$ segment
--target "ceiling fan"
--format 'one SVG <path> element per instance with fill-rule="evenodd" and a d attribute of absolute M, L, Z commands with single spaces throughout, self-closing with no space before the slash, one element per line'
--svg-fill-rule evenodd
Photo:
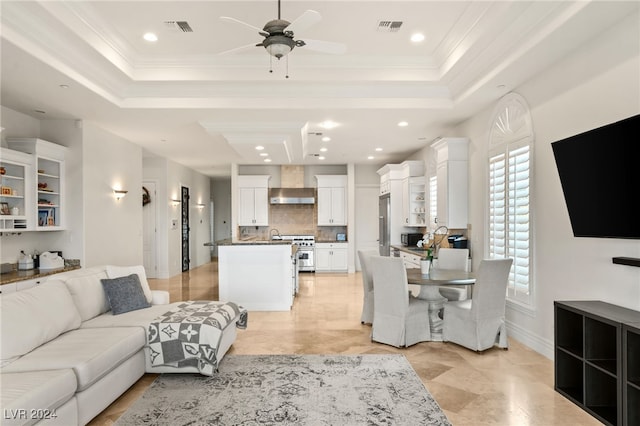
<path fill-rule="evenodd" d="M 262 29 L 247 23 L 231 17 L 223 16 L 219 19 L 240 24 L 255 30 L 265 39 L 257 44 L 250 44 L 234 48 L 220 53 L 224 54 L 241 50 L 252 47 L 264 47 L 271 56 L 280 59 L 288 54 L 296 47 L 304 47 L 307 49 L 325 53 L 340 54 L 346 52 L 346 45 L 339 43 L 326 41 L 306 39 L 294 39 L 294 33 L 308 28 L 317 23 L 321 20 L 321 16 L 318 12 L 311 10 L 307 10 L 292 22 L 281 19 L 281 11 L 280 0 L 278 0 L 278 18 L 267 22 Z"/>

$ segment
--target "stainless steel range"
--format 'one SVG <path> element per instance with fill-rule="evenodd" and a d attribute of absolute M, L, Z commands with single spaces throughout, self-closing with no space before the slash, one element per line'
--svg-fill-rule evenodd
<path fill-rule="evenodd" d="M 315 271 L 315 236 L 311 235 L 282 235 L 280 239 L 290 241 L 298 246 L 298 271 Z"/>

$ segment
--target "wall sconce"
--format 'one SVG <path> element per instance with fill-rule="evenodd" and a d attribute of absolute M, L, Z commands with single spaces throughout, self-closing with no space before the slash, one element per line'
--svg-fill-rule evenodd
<path fill-rule="evenodd" d="M 125 196 L 128 192 L 127 190 L 118 190 L 114 189 L 113 192 L 115 197 L 118 201 Z"/>
<path fill-rule="evenodd" d="M 200 204 L 196 204 L 196 207 L 200 209 L 203 209 L 205 206 L 205 204 L 199 203 Z"/>
<path fill-rule="evenodd" d="M 177 199 L 171 199 L 173 206 L 176 206 L 180 204 L 181 200 Z"/>

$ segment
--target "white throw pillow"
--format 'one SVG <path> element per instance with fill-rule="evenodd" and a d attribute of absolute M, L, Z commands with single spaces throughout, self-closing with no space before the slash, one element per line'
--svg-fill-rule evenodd
<path fill-rule="evenodd" d="M 65 284 L 57 280 L 48 280 L 47 282 L 29 289 L 12 293 L 0 295 L 0 305 L 1 331 L 0 358 L 3 366 L 12 360 L 27 353 L 67 331 L 78 328 L 81 322 L 81 317 Z"/>
<path fill-rule="evenodd" d="M 137 274 L 139 278 L 145 296 L 148 303 L 152 303 L 152 293 L 147 280 L 145 271 L 143 265 L 129 266 L 119 266 L 107 265 L 106 268 L 107 275 L 110 279 L 122 277 L 127 276 L 131 274 Z"/>
<path fill-rule="evenodd" d="M 87 274 L 83 276 L 78 274 L 64 280 L 79 312 L 82 321 L 86 321 L 106 312 L 109 310 L 109 305 L 102 285 L 100 280 L 108 277 L 105 271 L 87 270 Z"/>

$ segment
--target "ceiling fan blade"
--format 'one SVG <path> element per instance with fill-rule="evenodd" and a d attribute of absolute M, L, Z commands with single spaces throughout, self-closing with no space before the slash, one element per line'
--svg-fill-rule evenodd
<path fill-rule="evenodd" d="M 346 44 L 333 42 L 319 40 L 307 39 L 306 38 L 303 40 L 305 44 L 303 47 L 312 50 L 325 53 L 338 54 L 343 54 L 347 52 L 347 48 Z"/>
<path fill-rule="evenodd" d="M 227 54 L 232 53 L 250 48 L 255 48 L 253 47 L 259 46 L 255 43 L 251 43 L 253 44 L 249 44 L 241 46 L 224 51 L 218 53 L 218 55 L 223 55 Z"/>
<path fill-rule="evenodd" d="M 322 19 L 321 15 L 317 12 L 312 10 L 307 10 L 287 26 L 283 31 L 292 31 L 295 35 L 298 31 L 302 31 L 308 28 L 317 23 Z"/>
<path fill-rule="evenodd" d="M 256 31 L 261 35 L 265 37 L 267 37 L 269 34 L 262 29 L 254 26 L 243 21 L 241 21 L 235 18 L 223 16 L 220 17 L 221 20 L 240 24 L 250 28 Z"/>

